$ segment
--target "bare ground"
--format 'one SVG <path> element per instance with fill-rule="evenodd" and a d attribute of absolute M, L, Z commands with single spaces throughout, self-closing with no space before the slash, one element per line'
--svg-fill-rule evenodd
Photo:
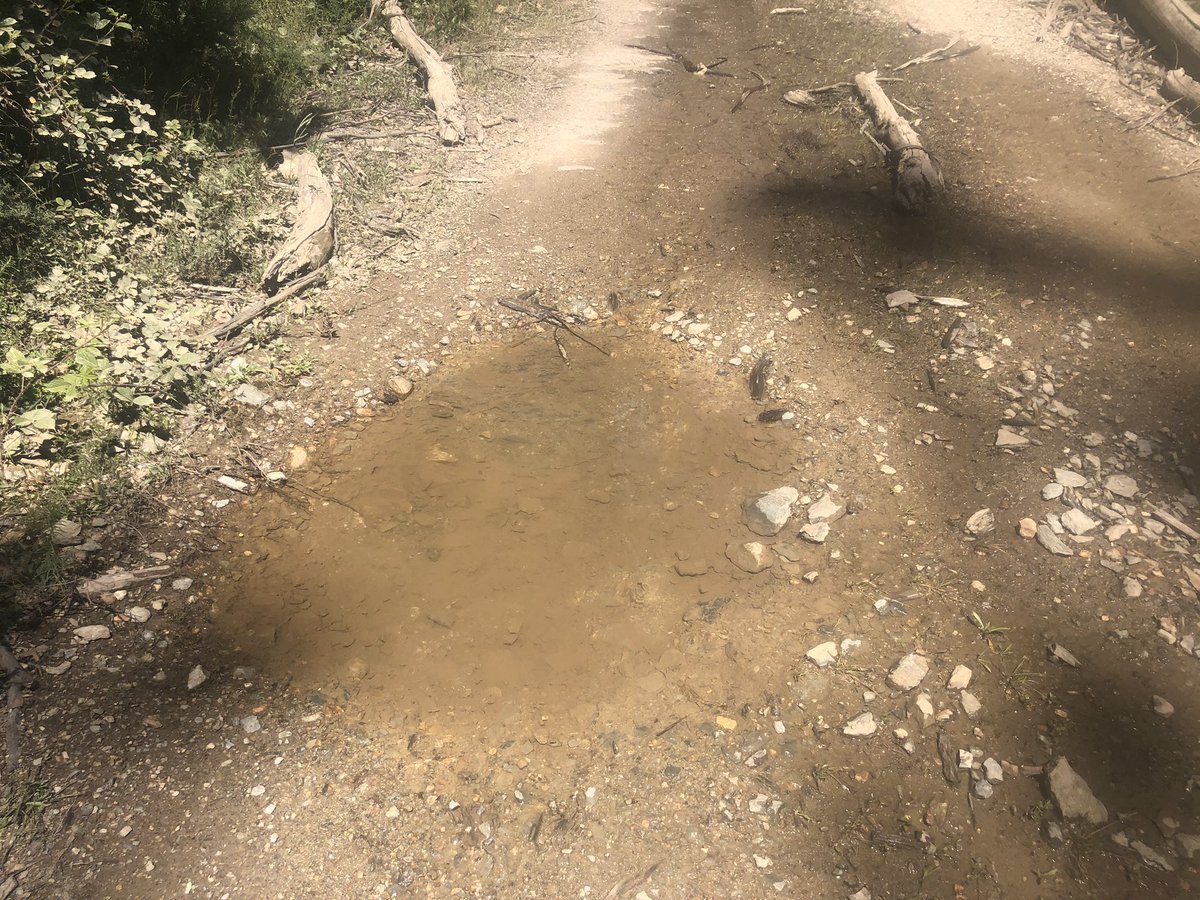
<path fill-rule="evenodd" d="M 280 403 L 195 435 L 193 472 L 143 527 L 136 564 L 159 552 L 191 585 L 151 585 L 115 602 L 152 609 L 146 625 L 115 623 L 113 639 L 66 649 L 75 624 L 114 623 L 110 610 L 86 607 L 30 643 L 44 666 L 73 665 L 44 679 L 26 714 L 26 774 L 58 793 L 24 858 L 24 891 L 43 896 L 840 897 L 1167 897 L 1193 894 L 1198 876 L 1182 835 L 1200 834 L 1196 773 L 1196 658 L 1180 647 L 1197 619 L 1197 545 L 1148 515 L 1163 509 L 1196 526 L 1198 393 L 1197 188 L 1193 181 L 1146 182 L 1185 163 L 1192 149 L 1150 130 L 1120 132 L 1136 104 L 1095 61 L 1060 45 L 1033 48 L 1038 12 L 1004 3 L 1005 34 L 966 58 L 911 69 L 892 94 L 913 110 L 951 185 L 945 206 L 920 220 L 893 211 L 885 170 L 849 98 L 806 113 L 780 103 L 780 93 L 906 60 L 946 40 L 905 26 L 914 4 L 814 5 L 806 15 L 768 16 L 769 4 L 641 5 L 615 0 L 581 11 L 565 34 L 538 28 L 508 35 L 507 53 L 532 53 L 515 101 L 498 90 L 469 100 L 498 117 L 481 151 L 453 154 L 441 210 L 418 225 L 419 244 L 369 278 L 358 268 L 323 298 L 332 325 L 308 337 L 319 371 Z M 1064 755 L 1108 809 L 1105 823 L 1062 818 L 1040 771 Z M 808 498 L 779 536 L 758 538 L 741 523 L 744 497 L 785 484 Z M 537 288 L 537 299 L 596 320 L 576 327 L 612 357 L 560 331 L 564 362 L 550 332 L 495 304 Z M 1101 523 L 1057 557 L 1017 533 L 1020 518 L 1057 522 L 1072 506 Z M 286 486 L 242 499 L 211 481 L 221 471 L 244 475 L 245 448 L 269 470 L 295 464 Z M 827 493 L 845 510 L 822 545 L 797 538 L 809 505 Z M 970 307 L 887 310 L 885 294 L 898 288 L 968 300 Z M 739 77 L 703 77 L 625 43 L 672 48 Z M 903 692 L 886 675 L 912 651 L 931 664 L 920 688 Z M 770 568 L 752 576 L 730 559 L 751 539 L 770 547 Z M 764 352 L 773 359 L 766 401 L 749 400 L 746 373 Z M 957 664 L 973 669 L 974 718 L 947 680 Z M 1087 482 L 1043 501 L 1054 467 L 1072 468 Z M 827 640 L 841 646 L 837 664 L 819 669 L 804 653 Z M 972 537 L 963 525 L 981 507 L 994 511 L 995 531 Z M 386 380 L 402 371 L 417 383 L 413 397 L 394 403 Z M 993 446 L 1005 420 L 1030 443 L 1013 452 Z M 732 113 L 753 69 L 773 83 Z M 985 757 L 1004 766 L 990 797 L 978 786 Z M 1138 482 L 1129 501 L 1103 488 L 1119 472 Z M 870 711 L 876 733 L 852 738 L 843 725 Z M 1049 658 L 1054 643 L 1078 657 L 1077 669 Z M 961 27 L 932 3 L 929 27 Z M 795 416 L 771 425 L 755 418 L 770 407 Z M 200 663 L 209 679 L 189 692 L 187 673 Z M 956 769 L 961 751 L 978 750 L 973 769 Z M 926 722 L 915 698 L 925 691 L 935 714 Z"/>

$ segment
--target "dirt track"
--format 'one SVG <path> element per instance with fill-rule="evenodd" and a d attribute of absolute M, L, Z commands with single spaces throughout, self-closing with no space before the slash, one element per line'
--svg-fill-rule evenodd
<path fill-rule="evenodd" d="M 362 288 L 337 293 L 337 339 L 314 340 L 320 371 L 291 398 L 294 409 L 247 415 L 247 439 L 277 447 L 278 462 L 293 442 L 310 462 L 291 474 L 299 488 L 271 498 L 266 493 L 214 510 L 210 493 L 183 495 L 148 548 L 166 553 L 195 583 L 164 611 L 80 652 L 29 709 L 44 778 L 71 797 L 51 815 L 51 840 L 36 868 L 50 897 L 1186 897 L 1200 879 L 1175 833 L 1199 835 L 1197 660 L 1177 639 L 1193 632 L 1198 546 L 1143 515 L 1171 508 L 1195 527 L 1200 516 L 1180 466 L 1200 469 L 1200 190 L 1193 180 L 1146 184 L 1181 152 L 1150 130 L 1121 134 L 1115 75 L 1061 83 L 1073 51 L 988 47 L 958 61 L 916 67 L 892 90 L 917 116 L 951 186 L 944 207 L 921 219 L 902 217 L 890 207 L 885 170 L 849 98 L 803 112 L 779 102 L 788 89 L 839 81 L 946 43 L 942 35 L 915 33 L 904 25 L 913 3 L 885 4 L 867 19 L 826 3 L 801 16 L 768 16 L 769 5 L 598 3 L 595 20 L 548 45 L 545 34 L 513 37 L 514 48 L 568 50 L 534 72 L 520 117 L 488 131 L 487 153 L 458 155 L 443 219 L 425 223 L 425 253 Z M 798 539 L 806 505 L 776 538 L 754 536 L 742 523 L 741 501 L 787 484 L 813 502 L 828 493 L 846 512 L 821 545 Z M 1105 825 L 1064 822 L 1065 846 L 1046 839 L 1046 827 L 1062 821 L 1037 769 L 1065 755 L 1109 810 Z M 577 327 L 613 357 L 560 333 L 569 369 L 548 332 L 494 304 L 536 288 L 537 299 L 597 320 Z M 1064 514 L 1072 504 L 1103 523 L 1057 557 L 1018 533 L 1018 520 Z M 400 403 L 379 402 L 399 357 L 440 363 Z M 1005 765 L 991 797 L 972 796 L 980 775 L 955 768 L 960 749 Z M 676 49 L 739 77 L 694 76 L 627 43 Z M 897 288 L 967 300 L 968 308 L 888 309 L 884 297 Z M 901 657 L 920 652 L 931 669 L 918 690 L 899 691 L 886 679 Z M 730 558 L 747 541 L 772 547 L 773 565 L 750 575 Z M 769 399 L 751 402 L 745 381 L 752 362 L 772 357 Z M 982 708 L 972 719 L 946 681 L 963 664 Z M 1042 499 L 1056 465 L 1088 480 L 1059 499 Z M 1128 502 L 1101 487 L 1110 474 L 1126 472 L 1140 492 Z M 819 669 L 804 653 L 827 640 L 841 645 L 838 663 Z M 993 446 L 1006 419 L 1031 442 L 1016 453 Z M 991 508 L 997 527 L 977 539 L 963 529 L 971 514 Z M 868 710 L 878 729 L 867 738 L 843 735 L 843 725 Z M 757 70 L 772 87 L 729 112 Z M 1047 646 L 1064 645 L 1082 664 L 1076 669 L 1049 659 Z M 209 680 L 188 692 L 187 673 L 203 660 Z M 1163 855 L 1168 872 L 1129 848 L 1133 841 Z M 764 409 L 787 409 L 795 418 L 763 425 Z M 928 692 L 935 720 L 924 722 L 915 698 Z M 1169 718 L 1152 709 L 1156 694 L 1174 705 Z"/>

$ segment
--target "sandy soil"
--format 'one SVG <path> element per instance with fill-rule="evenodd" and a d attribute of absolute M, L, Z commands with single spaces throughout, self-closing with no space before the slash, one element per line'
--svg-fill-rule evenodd
<path fill-rule="evenodd" d="M 680 2 L 672 7 L 604 0 L 561 26 L 507 34 L 512 53 L 534 53 L 516 99 L 500 90 L 468 97 L 490 119 L 481 152 L 451 154 L 439 213 L 413 225 L 420 240 L 369 278 L 355 270 L 321 300 L 335 327 L 307 336 L 319 370 L 292 393 L 196 435 L 194 468 L 209 477 L 179 482 L 128 564 L 165 560 L 173 576 L 111 600 L 152 613 L 143 625 L 85 607 L 34 642 L 46 675 L 26 714 L 27 766 L 54 794 L 20 873 L 26 893 L 58 897 L 711 897 L 1062 898 L 1191 896 L 1199 885 L 1196 699 L 1197 544 L 1154 513 L 1197 527 L 1199 190 L 1193 181 L 1147 182 L 1179 164 L 1178 143 L 1148 130 L 1119 133 L 1135 101 L 1089 56 L 1036 46 L 1038 11 L 1002 2 L 989 20 L 959 4 L 812 5 L 805 15 L 769 16 L 770 4 Z M 806 112 L 782 104 L 781 92 L 900 62 L 946 41 L 906 27 L 913 15 L 933 29 L 968 31 L 988 46 L 964 59 L 914 68 L 891 91 L 910 109 L 948 176 L 945 204 L 920 220 L 892 208 L 887 174 L 849 97 Z M 744 523 L 744 500 L 780 486 L 797 489 L 793 518 L 775 535 L 754 534 Z M 1064 756 L 1106 809 L 1088 822 L 1045 777 Z M 215 474 L 245 474 L 245 453 L 289 479 L 246 498 L 214 484 Z M 495 304 L 521 296 L 570 313 L 577 337 Z M 699 75 L 626 44 L 670 48 L 737 76 Z M 899 288 L 968 302 L 889 309 L 884 297 Z M 1025 517 L 1061 534 L 1061 556 L 1018 531 Z M 910 653 L 929 666 L 917 687 L 899 685 L 891 672 Z M 68 647 L 76 624 L 110 624 L 112 639 Z M 763 400 L 750 399 L 748 372 L 764 355 L 772 359 Z M 753 69 L 772 83 L 731 112 Z M 838 659 L 820 667 L 807 653 L 831 641 Z M 974 535 L 965 523 L 984 508 L 996 524 Z M 1024 439 L 1015 450 L 995 447 L 1000 426 Z"/>

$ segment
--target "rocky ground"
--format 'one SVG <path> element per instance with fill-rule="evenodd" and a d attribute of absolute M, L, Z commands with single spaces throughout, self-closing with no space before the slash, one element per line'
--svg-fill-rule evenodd
<path fill-rule="evenodd" d="M 770 5 L 604 2 L 504 36 L 504 66 L 520 66 L 520 95 L 469 96 L 491 126 L 438 177 L 445 201 L 414 228 L 416 243 L 382 253 L 350 248 L 341 279 L 319 299 L 328 321 L 303 334 L 318 367 L 291 392 L 231 389 L 229 417 L 197 427 L 177 482 L 118 557 L 120 522 L 63 523 L 62 542 L 100 562 L 78 608 L 16 649 L 40 675 L 24 711 L 22 793 L 4 811 L 15 845 L 0 896 L 854 897 L 1167 897 L 1196 893 L 1200 822 L 1196 712 L 1200 516 L 1196 184 L 1148 179 L 1183 167 L 1196 150 L 1179 131 L 1121 130 L 1150 106 L 1121 87 L 1117 73 L 1041 28 L 1042 11 L 1008 3 L 975 34 L 957 5 L 878 0 L 772 16 Z M 946 201 L 921 220 L 894 211 L 885 167 L 848 95 L 802 111 L 780 96 L 915 58 L 961 28 L 984 47 L 959 59 L 914 67 L 888 89 L 907 109 L 948 175 Z M 562 309 L 570 332 L 496 303 L 501 299 Z M 676 51 L 712 66 L 701 73 L 627 43 Z M 755 71 L 771 83 L 732 112 Z"/>

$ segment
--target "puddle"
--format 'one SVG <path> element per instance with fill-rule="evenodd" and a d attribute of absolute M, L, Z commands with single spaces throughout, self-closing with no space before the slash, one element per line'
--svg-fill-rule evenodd
<path fill-rule="evenodd" d="M 767 430 L 743 423 L 744 411 L 710 408 L 710 392 L 672 367 L 648 340 L 598 332 L 616 354 L 612 360 L 572 341 L 570 367 L 564 366 L 547 334 L 526 335 L 512 345 L 479 351 L 476 360 L 421 385 L 423 390 L 359 433 L 344 432 L 282 496 L 259 498 L 244 548 L 251 553 L 236 571 L 217 619 L 243 651 L 302 690 L 318 690 L 371 720 L 397 726 L 449 720 L 479 730 L 590 712 L 630 690 L 649 700 L 664 690 L 683 611 L 698 602 L 728 601 L 719 595 L 744 576 L 723 557 L 727 540 L 750 538 L 739 523 L 739 504 L 746 491 L 779 483 L 779 477 L 744 465 Z M 683 579 L 673 570 L 679 551 L 712 563 L 710 575 Z"/>

